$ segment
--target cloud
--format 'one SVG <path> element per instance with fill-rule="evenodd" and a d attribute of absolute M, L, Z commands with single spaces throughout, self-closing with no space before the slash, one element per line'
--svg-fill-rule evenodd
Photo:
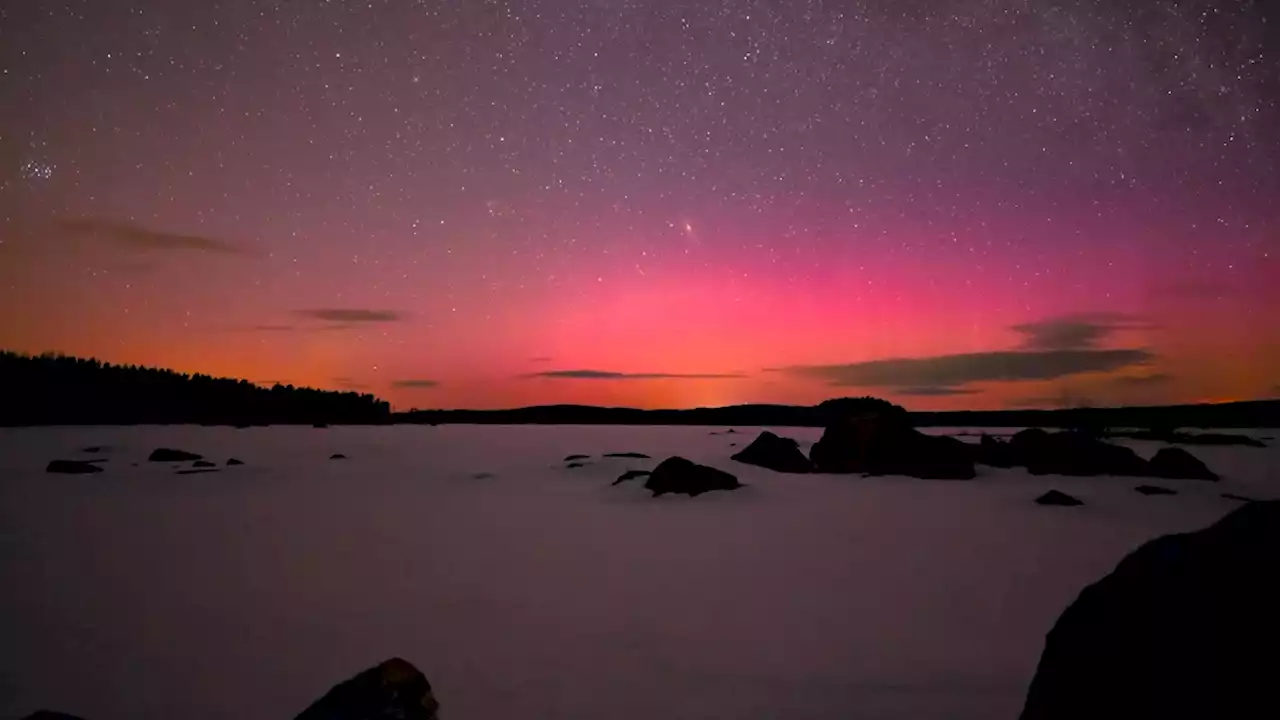
<path fill-rule="evenodd" d="M 438 381 L 426 379 L 404 379 L 392 381 L 391 386 L 398 388 L 415 388 L 422 389 L 439 387 L 440 383 Z"/>
<path fill-rule="evenodd" d="M 1116 385 L 1127 387 L 1144 387 L 1168 383 L 1173 380 L 1173 376 L 1163 373 L 1148 373 L 1150 374 L 1135 376 L 1124 376 L 1115 378 L 1112 382 Z"/>
<path fill-rule="evenodd" d="M 903 388 L 954 388 L 977 382 L 1048 380 L 1079 374 L 1110 371 L 1148 364 L 1156 356 L 1144 349 L 1102 350 L 998 351 L 947 355 L 919 358 L 898 358 L 839 365 L 793 366 L 780 369 L 790 375 L 820 380 L 834 386 Z"/>
<path fill-rule="evenodd" d="M 558 370 L 527 374 L 521 377 L 531 378 L 579 379 L 586 380 L 633 380 L 656 379 L 729 379 L 746 377 L 745 375 L 728 373 L 720 374 L 643 373 L 632 373 L 583 369 Z"/>
<path fill-rule="evenodd" d="M 356 308 L 330 309 L 318 309 L 296 310 L 295 314 L 304 317 L 339 323 L 366 323 L 399 321 L 403 319 L 403 314 L 397 311 Z M 332 328 L 345 327 L 349 327 L 349 325 L 343 325 Z"/>
<path fill-rule="evenodd" d="M 132 222 L 98 217 L 79 217 L 56 220 L 54 224 L 57 229 L 70 234 L 96 238 L 118 246 L 142 250 L 213 252 L 227 254 L 252 254 L 248 250 L 223 240 L 206 236 L 182 234 L 153 230 Z"/>
<path fill-rule="evenodd" d="M 911 387 L 894 390 L 897 395 L 905 396 L 938 397 L 977 394 L 982 390 L 959 387 L 929 386 Z"/>
<path fill-rule="evenodd" d="M 1094 349 L 1105 339 L 1117 331 L 1132 329 L 1146 329 L 1152 327 L 1150 323 L 1138 317 L 1115 313 L 1093 313 L 1065 316 L 1011 326 L 1013 330 L 1026 336 L 1021 347 L 1028 350 L 1049 351 Z"/>

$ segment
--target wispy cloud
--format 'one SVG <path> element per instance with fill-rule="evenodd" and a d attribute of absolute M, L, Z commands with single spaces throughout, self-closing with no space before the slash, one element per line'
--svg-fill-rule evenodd
<path fill-rule="evenodd" d="M 730 379 L 747 377 L 745 375 L 732 373 L 712 374 L 661 373 L 653 372 L 634 373 L 583 369 L 573 369 L 569 370 L 557 370 L 534 373 L 521 376 L 527 378 L 541 378 L 595 380 L 634 380 L 657 379 Z"/>
<path fill-rule="evenodd" d="M 1148 329 L 1153 327 L 1151 323 L 1139 317 L 1116 313 L 1089 313 L 1052 318 L 1013 326 L 1013 330 L 1024 335 L 1023 349 L 1039 351 L 1054 351 L 1095 349 L 1106 339 L 1118 331 L 1136 329 Z"/>
<path fill-rule="evenodd" d="M 440 387 L 440 382 L 435 380 L 423 379 L 404 379 L 392 381 L 391 386 L 398 388 L 410 388 L 425 389 Z"/>
<path fill-rule="evenodd" d="M 904 396 L 933 397 L 955 396 L 976 394 L 982 391 L 977 389 L 958 387 L 932 386 L 925 386 L 921 387 L 910 387 L 893 390 L 896 394 Z"/>
<path fill-rule="evenodd" d="M 322 309 L 307 309 L 294 311 L 297 316 L 337 323 L 364 323 L 393 322 L 403 320 L 405 315 L 397 311 L 360 308 L 326 308 Z"/>
<path fill-rule="evenodd" d="M 945 355 L 920 358 L 899 358 L 835 365 L 794 366 L 780 369 L 791 375 L 819 380 L 835 386 L 903 388 L 957 388 L 973 383 L 1003 381 L 1049 380 L 1085 373 L 1106 372 L 1149 363 L 1156 356 L 1144 349 L 1104 350 L 1002 351 Z"/>
<path fill-rule="evenodd" d="M 1133 376 L 1123 376 L 1113 379 L 1113 384 L 1125 387 L 1148 387 L 1156 385 L 1167 384 L 1173 380 L 1173 376 L 1163 373 L 1149 373 L 1149 374 Z"/>
<path fill-rule="evenodd" d="M 190 251 L 245 255 L 253 253 L 228 241 L 207 236 L 176 233 L 150 229 L 134 222 L 97 217 L 76 217 L 56 220 L 54 224 L 57 229 L 68 234 L 97 239 L 120 247 L 141 250 L 174 251 Z"/>

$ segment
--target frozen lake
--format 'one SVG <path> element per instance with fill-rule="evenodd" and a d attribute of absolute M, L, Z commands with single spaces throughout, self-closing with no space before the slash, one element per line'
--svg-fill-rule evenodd
<path fill-rule="evenodd" d="M 1181 494 L 1148 498 L 1132 491 L 1138 479 L 1038 477 L 980 466 L 976 482 L 779 474 L 729 461 L 760 429 L 712 435 L 706 427 L 447 426 L 222 428 L 169 426 L 0 429 L 0 719 L 48 707 L 98 720 L 288 720 L 337 682 L 392 655 L 408 658 L 430 677 L 446 720 L 517 718 L 1016 718 L 1047 632 L 1066 604 L 1137 545 L 1160 534 L 1201 528 L 1239 505 L 1218 493 L 1280 498 L 1280 451 L 1269 448 L 1188 447 L 1224 478 L 1223 482 L 1161 481 Z M 732 472 L 750 486 L 731 493 L 651 499 L 637 483 L 608 486 L 624 469 L 647 469 L 675 453 Z M 209 474 L 179 475 L 168 465 L 144 461 L 161 445 L 200 453 L 220 464 L 233 455 L 247 464 Z M 87 476 L 48 475 L 45 463 L 107 445 L 105 473 Z M 1039 507 L 1031 500 L 1052 486 L 1085 500 L 1081 508 Z M 565 470 L 561 458 L 575 452 L 594 456 L 587 467 Z M 822 430 L 780 428 L 774 431 L 811 443 Z M 599 459 L 602 452 L 647 452 L 654 460 Z M 1146 458 L 1160 445 L 1130 442 Z"/>

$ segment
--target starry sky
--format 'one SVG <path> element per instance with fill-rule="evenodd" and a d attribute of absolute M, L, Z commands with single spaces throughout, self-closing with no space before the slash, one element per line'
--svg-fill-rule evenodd
<path fill-rule="evenodd" d="M 831 396 L 874 394 L 917 409 L 1036 407 L 1253 399 L 1280 394 L 1280 9 L 1267 2 L 1054 0 L 453 0 L 118 0 L 0 3 L 0 348 L 58 352 L 251 379 L 375 393 L 399 407 L 505 407 L 559 402 L 657 407 L 816 402 Z"/>

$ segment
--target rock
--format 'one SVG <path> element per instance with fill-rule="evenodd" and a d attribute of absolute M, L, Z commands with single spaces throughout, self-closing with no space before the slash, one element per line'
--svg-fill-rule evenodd
<path fill-rule="evenodd" d="M 1159 450 L 1149 463 L 1149 472 L 1151 476 L 1172 479 L 1195 479 L 1216 481 L 1220 478 L 1207 468 L 1205 464 L 1186 450 L 1175 447 L 1166 447 Z"/>
<path fill-rule="evenodd" d="M 726 434 L 735 434 L 736 432 L 737 431 L 731 428 L 726 431 Z"/>
<path fill-rule="evenodd" d="M 99 467 L 88 461 L 68 460 L 54 460 L 49 462 L 46 468 L 46 473 L 67 474 L 89 474 L 103 472 L 103 468 Z"/>
<path fill-rule="evenodd" d="M 410 663 L 400 658 L 393 658 L 359 674 L 335 687 L 297 716 L 295 720 L 421 720 L 436 720 L 439 704 L 426 677 Z"/>
<path fill-rule="evenodd" d="M 236 458 L 229 458 L 226 463 L 227 466 L 236 466 L 243 465 L 244 462 Z"/>
<path fill-rule="evenodd" d="M 1246 497 L 1231 493 L 1221 493 L 1221 497 L 1226 499 L 1244 502 L 1257 502 L 1257 500 L 1253 498 Z"/>
<path fill-rule="evenodd" d="M 341 453 L 335 453 L 330 456 L 329 460 L 336 460 L 347 459 L 347 456 Z"/>
<path fill-rule="evenodd" d="M 109 452 L 110 448 L 106 446 L 90 446 L 82 449 L 81 452 L 88 454 L 98 454 L 102 453 Z"/>
<path fill-rule="evenodd" d="M 964 442 L 954 438 L 929 436 L 909 426 L 905 414 L 866 413 L 838 420 L 827 426 L 820 440 L 811 447 L 809 457 L 816 471 L 830 473 L 867 473 L 873 475 L 902 475 L 926 479 L 973 479 L 976 475 L 973 465 L 973 450 Z"/>
<path fill-rule="evenodd" d="M 1073 476 L 1117 475 L 1122 476 L 1148 476 L 1149 470 L 1148 463 L 1129 448 L 1105 442 L 1077 432 L 1068 431 L 1049 434 L 1026 442 L 1021 447 L 1015 446 L 1015 452 L 1021 454 L 1017 461 L 1026 466 L 1029 472 L 1036 475 L 1051 474 Z"/>
<path fill-rule="evenodd" d="M 1177 491 L 1164 487 L 1149 485 L 1138 485 L 1133 489 L 1137 492 L 1146 495 L 1173 495 L 1177 494 Z"/>
<path fill-rule="evenodd" d="M 203 459 L 201 455 L 181 450 L 166 448 L 158 448 L 152 452 L 148 459 L 150 462 L 185 462 L 199 460 Z"/>
<path fill-rule="evenodd" d="M 636 478 L 649 476 L 652 471 L 640 470 L 628 470 L 618 477 L 611 485 L 616 485 Z"/>
<path fill-rule="evenodd" d="M 1110 574 L 1081 591 L 1049 631 L 1021 716 L 1021 720 L 1110 719 L 1156 720 L 1229 719 L 1280 717 L 1280 695 L 1275 689 L 1280 641 L 1280 583 L 1276 583 L 1275 558 L 1280 555 L 1280 501 L 1245 504 L 1204 530 L 1160 537 L 1144 544 L 1120 561 Z"/>
<path fill-rule="evenodd" d="M 472 475 L 471 478 L 475 480 L 493 479 L 496 476 L 492 473 L 486 472 L 480 472 Z"/>
<path fill-rule="evenodd" d="M 218 468 L 202 468 L 198 469 L 183 469 L 176 471 L 176 474 L 183 475 L 213 473 L 219 472 Z"/>
<path fill-rule="evenodd" d="M 27 716 L 22 720 L 84 720 L 80 717 L 64 713 L 46 710 L 41 710 Z"/>
<path fill-rule="evenodd" d="M 572 462 L 572 461 L 588 459 L 589 457 L 588 455 L 578 454 L 572 454 L 567 456 L 562 460 L 565 462 Z"/>
<path fill-rule="evenodd" d="M 205 460 L 196 460 L 192 465 L 192 467 L 197 468 L 209 468 L 216 467 L 215 463 Z"/>
<path fill-rule="evenodd" d="M 1018 465 L 1015 451 L 1010 442 L 1001 440 L 986 434 L 982 434 L 974 454 L 975 462 L 993 467 L 1008 468 Z"/>
<path fill-rule="evenodd" d="M 643 459 L 649 459 L 651 456 L 642 453 L 634 452 L 622 452 L 620 453 L 606 453 L 603 457 L 618 458 Z"/>
<path fill-rule="evenodd" d="M 1057 506 L 1075 506 L 1084 505 L 1083 501 L 1065 493 L 1055 490 L 1051 490 L 1036 498 L 1035 502 L 1040 505 Z"/>
<path fill-rule="evenodd" d="M 655 497 L 668 493 L 679 493 L 694 496 L 707 492 L 718 490 L 731 490 L 742 486 L 735 476 L 718 469 L 694 463 L 682 457 L 672 456 L 661 462 L 650 474 L 643 487 L 651 491 Z"/>
<path fill-rule="evenodd" d="M 771 432 L 764 431 L 744 449 L 733 455 L 730 459 L 746 464 L 753 465 L 785 473 L 807 473 L 812 471 L 813 464 L 800 449 L 796 440 L 778 436 Z"/>
<path fill-rule="evenodd" d="M 584 467 L 587 463 L 577 462 L 568 462 L 565 467 L 569 469 Z"/>

